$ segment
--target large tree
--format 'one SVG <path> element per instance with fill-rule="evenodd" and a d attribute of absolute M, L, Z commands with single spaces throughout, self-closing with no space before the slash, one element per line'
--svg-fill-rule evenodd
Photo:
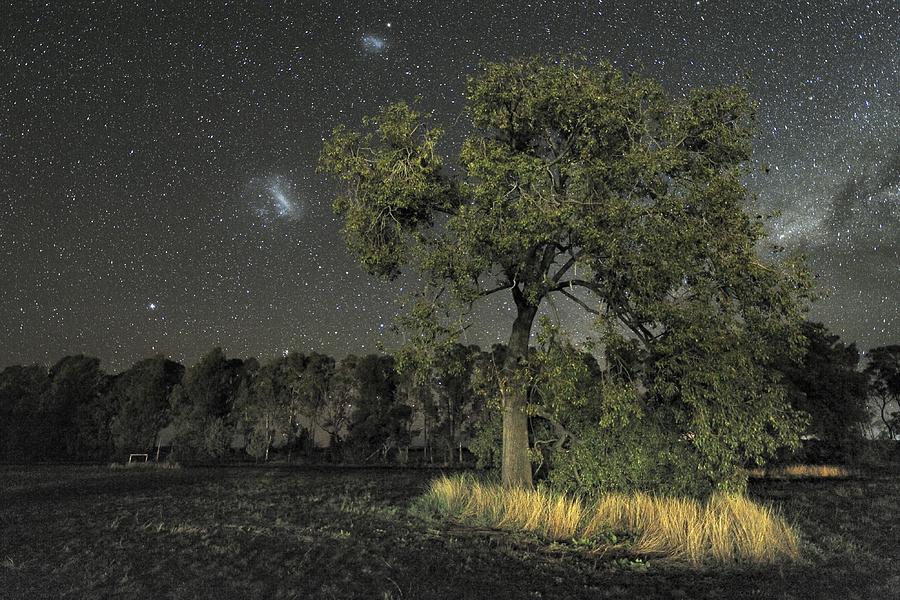
<path fill-rule="evenodd" d="M 606 62 L 592 67 L 573 60 L 530 59 L 489 65 L 469 82 L 467 96 L 471 129 L 454 164 L 447 164 L 437 148 L 443 132 L 412 106 L 394 103 L 368 122 L 375 131 L 358 134 L 339 126 L 324 146 L 320 165 L 344 184 L 334 204 L 348 246 L 370 273 L 390 279 L 412 265 L 427 283 L 407 322 L 419 325 L 422 347 L 454 330 L 443 309 L 466 306 L 493 293 L 509 295 L 515 308 L 500 389 L 503 421 L 502 478 L 506 486 L 530 486 L 527 354 L 534 321 L 544 301 L 558 296 L 594 315 L 608 359 L 622 365 L 636 403 L 667 410 L 700 456 L 702 470 L 715 479 L 725 465 L 769 451 L 796 433 L 789 410 L 767 367 L 786 341 L 797 342 L 805 275 L 792 261 L 764 261 L 758 247 L 766 234 L 761 219 L 747 213 L 748 193 L 741 180 L 750 157 L 755 108 L 742 87 L 695 89 L 681 97 L 668 98 L 658 83 L 636 76 L 625 76 Z"/>

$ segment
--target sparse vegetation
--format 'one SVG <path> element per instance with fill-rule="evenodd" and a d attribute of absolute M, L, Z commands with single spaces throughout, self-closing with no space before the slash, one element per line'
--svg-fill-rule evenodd
<path fill-rule="evenodd" d="M 163 598 L 312 598 L 519 599 L 523 598 L 616 599 L 726 598 L 733 600 L 768 598 L 886 598 L 895 596 L 900 581 L 891 569 L 879 567 L 900 561 L 900 546 L 894 519 L 900 499 L 900 480 L 895 475 L 846 479 L 752 479 L 747 495 L 757 503 L 779 506 L 799 535 L 800 560 L 771 565 L 742 562 L 689 564 L 687 560 L 664 559 L 640 545 L 640 538 L 611 526 L 620 507 L 611 501 L 601 525 L 587 538 L 566 518 L 572 507 L 562 501 L 554 505 L 545 533 L 458 525 L 409 513 L 413 499 L 427 490 L 435 474 L 430 470 L 244 467 L 240 468 L 122 469 L 62 466 L 0 467 L 0 595 L 4 600 L 126 597 L 137 600 Z M 597 517 L 588 503 L 581 504 L 581 512 Z"/>
<path fill-rule="evenodd" d="M 109 465 L 109 468 L 114 469 L 136 469 L 163 470 L 180 469 L 181 465 L 176 462 L 170 462 L 166 461 L 162 462 L 150 461 L 145 462 L 128 462 L 122 463 L 114 462 Z"/>
<path fill-rule="evenodd" d="M 838 465 L 822 465 L 796 464 L 767 468 L 756 468 L 749 471 L 750 477 L 759 478 L 842 478 L 849 477 L 852 473 L 848 468 Z"/>
<path fill-rule="evenodd" d="M 482 483 L 470 476 L 442 476 L 432 483 L 422 502 L 444 517 L 484 526 L 533 532 L 551 540 L 595 540 L 591 548 L 599 552 L 609 545 L 605 532 L 614 532 L 616 540 L 628 540 L 627 548 L 635 553 L 683 559 L 696 566 L 704 562 L 730 563 L 735 562 L 768 563 L 799 557 L 798 535 L 785 520 L 769 507 L 759 504 L 740 494 L 715 494 L 705 502 L 689 498 L 658 497 L 645 494 L 606 494 L 593 503 L 544 489 L 532 490 L 506 489 L 498 485 Z"/>

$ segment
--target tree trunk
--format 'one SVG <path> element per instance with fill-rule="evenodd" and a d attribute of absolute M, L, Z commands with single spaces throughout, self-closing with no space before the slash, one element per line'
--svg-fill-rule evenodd
<path fill-rule="evenodd" d="M 881 418 L 886 428 L 888 435 L 889 439 L 893 441 L 895 439 L 894 434 L 893 428 L 890 421 L 887 417 L 886 413 L 887 407 L 891 400 L 883 401 L 880 402 L 881 406 Z M 897 403 L 900 405 L 900 402 Z"/>
<path fill-rule="evenodd" d="M 522 361 L 527 355 L 532 324 L 537 311 L 537 306 L 529 304 L 518 288 L 513 288 L 513 294 L 517 307 L 517 316 L 513 324 L 504 370 L 508 390 L 503 396 L 502 475 L 502 485 L 507 488 L 531 488 L 533 484 L 529 452 L 528 419 L 524 409 L 527 402 L 527 385 L 525 374 L 522 370 Z"/>

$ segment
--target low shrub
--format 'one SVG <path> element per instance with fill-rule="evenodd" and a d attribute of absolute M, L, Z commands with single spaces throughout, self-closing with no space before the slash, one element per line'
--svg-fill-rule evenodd
<path fill-rule="evenodd" d="M 600 549 L 624 537 L 633 551 L 642 554 L 656 554 L 686 561 L 694 565 L 709 562 L 723 563 L 730 562 L 767 563 L 799 557 L 798 536 L 787 522 L 768 507 L 755 503 L 744 495 L 717 493 L 704 502 L 692 498 L 662 497 L 643 493 L 625 494 L 604 494 L 593 502 L 547 490 L 506 489 L 496 484 L 480 482 L 470 475 L 436 478 L 418 506 L 441 517 L 474 525 L 531 532 L 553 541 L 577 541 L 580 546 L 588 539 L 594 549 Z"/>

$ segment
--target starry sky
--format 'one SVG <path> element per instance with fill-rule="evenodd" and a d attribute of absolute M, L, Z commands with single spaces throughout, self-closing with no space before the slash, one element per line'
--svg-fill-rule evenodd
<path fill-rule="evenodd" d="M 481 62 L 541 53 L 574 52 L 658 79 L 673 96 L 696 86 L 743 82 L 761 106 L 753 175 L 746 181 L 758 197 L 752 210 L 781 211 L 771 225 L 772 239 L 789 249 L 806 252 L 826 298 L 814 307 L 812 316 L 863 348 L 900 341 L 900 5 L 894 0 L 827 1 L 663 0 L 387 2 L 35 2 L 23 0 L 0 6 L 0 365 L 51 362 L 68 353 L 99 355 L 108 371 L 121 370 L 145 355 L 160 351 L 188 364 L 217 344 L 230 355 L 268 357 L 292 348 L 343 355 L 396 345 L 388 326 L 399 310 L 398 295 L 417 283 L 411 276 L 388 285 L 366 276 L 345 251 L 330 205 L 336 187 L 314 169 L 323 139 L 339 122 L 354 126 L 385 103 L 417 96 L 448 129 L 448 150 L 465 135 L 463 88 Z M 509 307 L 501 301 L 483 307 L 469 342 L 488 344 L 506 338 Z"/>

